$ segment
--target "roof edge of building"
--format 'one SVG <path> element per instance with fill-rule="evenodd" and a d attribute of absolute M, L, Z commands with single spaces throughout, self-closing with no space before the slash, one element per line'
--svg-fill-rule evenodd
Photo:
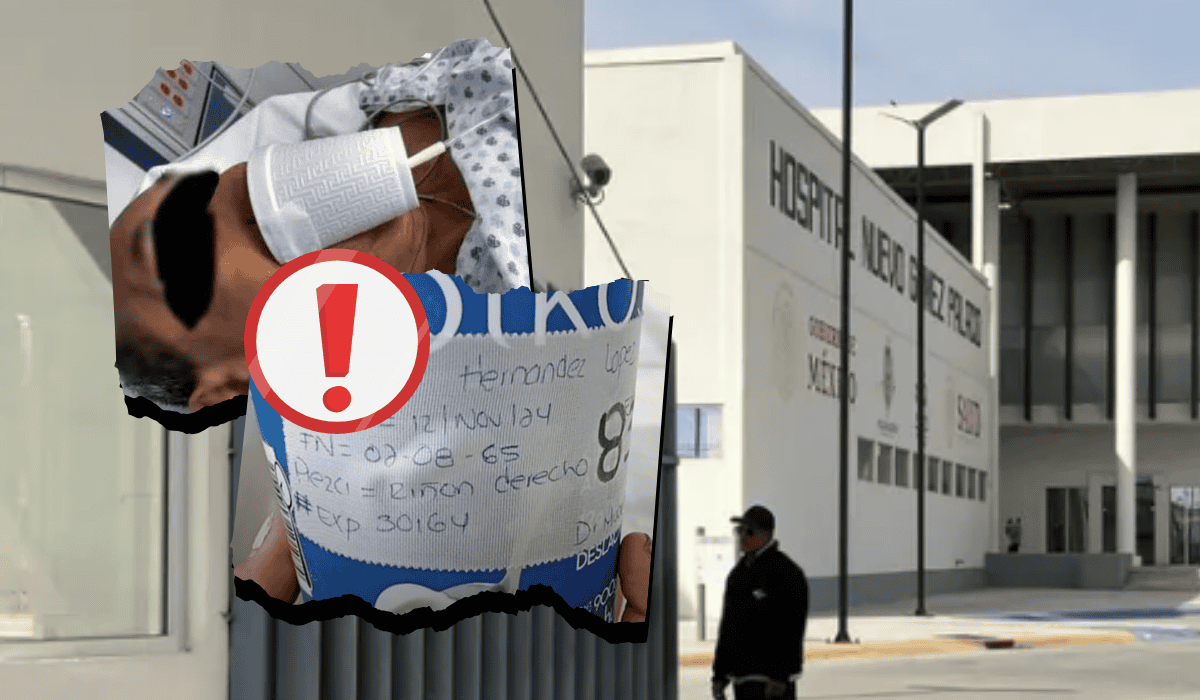
<path fill-rule="evenodd" d="M 1033 106 L 1067 102 L 1081 102 L 1111 100 L 1141 100 L 1154 97 L 1191 97 L 1200 98 L 1200 86 L 1189 88 L 1181 88 L 1158 90 L 1099 92 L 1047 95 L 1039 95 L 999 98 L 964 100 L 964 104 L 985 110 L 990 106 L 1020 104 Z M 855 111 L 874 111 L 886 109 L 914 109 L 923 108 L 932 109 L 940 103 L 923 101 L 894 105 L 862 105 L 855 107 Z M 840 108 L 821 108 L 813 111 L 833 111 Z"/>
<path fill-rule="evenodd" d="M 721 60 L 744 54 L 742 48 L 732 40 L 651 46 L 588 50 L 584 52 L 584 63 L 585 67 L 627 64 L 648 64 Z"/>

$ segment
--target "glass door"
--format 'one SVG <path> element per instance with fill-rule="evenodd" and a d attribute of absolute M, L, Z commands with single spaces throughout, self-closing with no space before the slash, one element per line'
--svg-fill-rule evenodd
<path fill-rule="evenodd" d="M 1151 477 L 1141 475 L 1137 481 L 1135 494 L 1135 514 L 1136 552 L 1141 558 L 1143 567 L 1155 565 L 1155 522 L 1154 485 Z M 1117 497 L 1116 486 L 1105 484 L 1102 488 L 1102 552 L 1117 552 Z M 1175 549 L 1175 520 L 1172 516 L 1171 536 L 1173 560 Z M 1173 488 L 1172 493 L 1172 514 L 1175 512 L 1175 492 Z M 1200 489 L 1196 494 L 1200 497 Z"/>
<path fill-rule="evenodd" d="M 1137 553 L 1141 559 L 1142 566 L 1155 566 L 1155 489 L 1152 478 L 1148 476 L 1138 476 L 1136 491 L 1136 527 Z"/>
<path fill-rule="evenodd" d="M 1048 488 L 1047 492 L 1046 511 L 1046 534 L 1047 538 L 1046 553 L 1082 553 L 1086 551 L 1087 517 L 1087 490 L 1083 488 Z"/>
<path fill-rule="evenodd" d="M 1171 510 L 1170 523 L 1170 564 L 1200 566 L 1200 487 L 1182 486 L 1173 486 L 1171 490 L 1170 506 Z"/>
<path fill-rule="evenodd" d="M 165 432 L 155 421 L 128 416 L 114 365 L 113 302 L 106 207 L 0 190 L 0 417 L 0 697 L 111 700 L 147 697 L 147 690 L 169 687 L 176 700 L 219 700 L 228 696 L 228 638 L 226 585 L 229 578 L 227 426 L 193 436 Z"/>
<path fill-rule="evenodd" d="M 127 414 L 114 369 L 112 289 L 108 271 L 106 209 L 4 192 L 0 194 L 0 242 L 5 252 L 0 265 L 0 385 L 0 439 L 5 447 L 0 462 L 0 625 L 0 643 L 73 639 L 106 639 L 166 635 L 166 455 L 163 429 L 152 421 L 134 419 Z"/>

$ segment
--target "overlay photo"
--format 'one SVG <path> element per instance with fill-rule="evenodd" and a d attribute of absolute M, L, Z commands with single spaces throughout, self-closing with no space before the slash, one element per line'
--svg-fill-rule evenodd
<path fill-rule="evenodd" d="M 170 429 L 193 433 L 243 415 L 251 381 L 242 344 L 247 313 L 260 288 L 280 266 L 306 253 L 333 248 L 366 252 L 404 273 L 440 272 L 458 275 L 477 293 L 499 293 L 530 284 L 529 257 L 512 66 L 509 51 L 482 39 L 458 41 L 412 60 L 374 68 L 362 65 L 344 75 L 317 79 L 295 64 L 269 63 L 246 73 L 217 62 L 182 61 L 178 68 L 159 71 L 128 105 L 102 113 L 106 141 L 117 151 L 106 162 L 118 378 L 132 416 L 150 416 Z"/>

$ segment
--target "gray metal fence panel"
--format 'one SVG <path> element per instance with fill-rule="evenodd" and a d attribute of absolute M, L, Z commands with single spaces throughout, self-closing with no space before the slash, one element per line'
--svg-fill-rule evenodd
<path fill-rule="evenodd" d="M 455 671 L 454 675 L 455 689 L 454 697 L 458 700 L 481 700 L 482 684 L 482 657 L 483 653 L 482 634 L 482 620 L 478 617 L 461 621 L 454 629 L 454 661 Z"/>
<path fill-rule="evenodd" d="M 596 636 L 589 634 L 582 634 L 577 637 L 576 652 L 576 700 L 596 700 L 596 666 L 593 660 L 596 656 L 596 645 L 601 642 Z"/>
<path fill-rule="evenodd" d="M 555 622 L 556 614 L 551 608 L 538 606 L 532 609 L 533 619 L 532 649 L 533 697 L 537 700 L 554 700 L 554 669 Z"/>
<path fill-rule="evenodd" d="M 396 638 L 393 671 L 393 698 L 425 698 L 425 681 L 423 672 L 426 636 L 423 630 Z"/>
<path fill-rule="evenodd" d="M 675 487 L 675 348 L 667 375 L 668 393 L 664 414 L 669 418 L 664 430 L 647 643 L 613 645 L 586 631 L 575 630 L 547 606 L 513 615 L 490 613 L 464 621 L 445 631 L 421 630 L 403 636 L 382 632 L 354 617 L 296 626 L 274 620 L 259 605 L 234 598 L 231 607 L 231 700 L 316 700 L 356 698 L 379 700 L 676 700 L 678 675 Z M 240 439 L 231 453 L 231 469 L 240 465 Z"/>
<path fill-rule="evenodd" d="M 261 700 L 272 697 L 274 663 L 273 659 L 274 646 L 270 641 L 274 633 L 274 620 L 257 603 L 240 600 L 235 595 L 232 599 L 232 614 L 235 621 L 232 627 L 230 650 L 231 660 L 231 700 Z"/>
<path fill-rule="evenodd" d="M 560 617 L 555 616 L 555 634 L 556 640 L 555 651 L 555 682 L 554 697 L 558 700 L 575 700 L 576 692 L 575 682 L 576 668 L 576 649 L 580 634 Z"/>
<path fill-rule="evenodd" d="M 275 679 L 276 698 L 292 700 L 320 700 L 322 660 L 328 650 L 321 648 L 321 623 L 312 623 L 301 627 L 275 621 L 276 634 L 275 665 L 276 670 Z"/>
<path fill-rule="evenodd" d="M 508 700 L 532 700 L 532 626 L 533 620 L 532 611 L 520 613 L 510 619 L 507 644 L 509 652 L 508 681 Z"/>
<path fill-rule="evenodd" d="M 393 643 L 395 635 L 376 629 L 371 624 L 359 624 L 359 641 L 360 649 L 358 661 L 359 675 L 358 697 L 364 700 L 391 700 L 392 696 Z"/>
<path fill-rule="evenodd" d="M 358 697 L 359 662 L 358 627 L 360 621 L 354 617 L 345 617 L 322 624 L 321 645 L 322 700 L 338 700 Z"/>
<path fill-rule="evenodd" d="M 425 629 L 426 644 L 424 664 L 425 684 L 425 698 L 448 699 L 452 697 L 455 674 L 454 641 L 455 628 L 439 631 Z M 415 665 L 408 670 L 420 672 L 421 665 Z"/>
<path fill-rule="evenodd" d="M 503 700 L 508 697 L 509 659 L 509 648 L 508 639 L 510 623 L 510 617 L 502 613 L 488 613 L 483 616 L 483 679 L 484 683 L 482 696 L 484 700 Z"/>

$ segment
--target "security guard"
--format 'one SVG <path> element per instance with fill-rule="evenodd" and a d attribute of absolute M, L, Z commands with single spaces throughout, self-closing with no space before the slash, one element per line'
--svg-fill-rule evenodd
<path fill-rule="evenodd" d="M 715 700 L 724 700 L 726 687 L 733 682 L 736 700 L 755 700 L 761 698 L 795 698 L 795 683 L 802 671 L 804 637 L 808 613 L 808 584 L 802 569 L 780 550 L 774 536 L 775 520 L 771 512 L 763 506 L 754 505 L 741 518 L 734 518 L 744 555 L 728 576 L 713 669 L 712 693 Z"/>

